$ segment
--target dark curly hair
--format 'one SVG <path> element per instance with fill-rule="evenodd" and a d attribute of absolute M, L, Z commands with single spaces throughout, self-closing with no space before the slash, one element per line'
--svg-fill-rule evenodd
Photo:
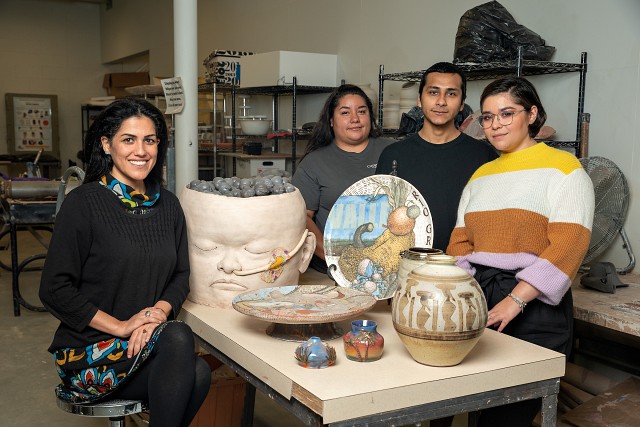
<path fill-rule="evenodd" d="M 537 106 L 537 115 L 535 121 L 528 126 L 528 134 L 532 139 L 536 136 L 544 124 L 547 116 L 538 94 L 532 83 L 523 77 L 506 77 L 494 81 L 488 84 L 482 93 L 480 100 L 481 107 L 486 98 L 503 93 L 508 93 L 518 105 L 522 105 L 525 110 L 530 111 L 532 106 Z"/>
<path fill-rule="evenodd" d="M 150 172 L 147 178 L 164 185 L 163 166 L 165 161 L 168 145 L 168 132 L 166 123 L 162 112 L 146 100 L 137 98 L 123 98 L 115 101 L 103 110 L 91 125 L 85 137 L 84 144 L 84 154 L 87 164 L 84 184 L 98 180 L 112 169 L 113 163 L 111 157 L 105 153 L 102 147 L 101 139 L 104 135 L 111 142 L 124 121 L 132 117 L 147 117 L 154 123 L 156 136 L 159 142 L 156 163 Z"/>
<path fill-rule="evenodd" d="M 356 95 L 360 96 L 365 100 L 369 113 L 371 127 L 369 133 L 369 138 L 378 137 L 381 133 L 376 123 L 373 109 L 372 102 L 366 94 L 360 87 L 350 84 L 343 84 L 333 91 L 326 101 L 321 111 L 318 122 L 315 125 L 310 136 L 310 140 L 305 151 L 305 156 L 310 153 L 322 147 L 330 145 L 334 139 L 335 135 L 331 124 L 331 120 L 341 98 L 347 95 Z"/>

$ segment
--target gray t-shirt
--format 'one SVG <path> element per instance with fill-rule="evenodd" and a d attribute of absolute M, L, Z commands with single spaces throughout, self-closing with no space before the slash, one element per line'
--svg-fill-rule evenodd
<path fill-rule="evenodd" d="M 338 198 L 350 185 L 363 178 L 374 175 L 379 157 L 383 149 L 395 141 L 387 138 L 370 138 L 367 146 L 361 153 L 354 153 L 343 151 L 334 143 L 316 150 L 305 156 L 297 168 L 292 180 L 293 185 L 299 189 L 306 203 L 306 209 L 316 212 L 314 221 L 323 233 L 324 228 L 331 209 Z"/>

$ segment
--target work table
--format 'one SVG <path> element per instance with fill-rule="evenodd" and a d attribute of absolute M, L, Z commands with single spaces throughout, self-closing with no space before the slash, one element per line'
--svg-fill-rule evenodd
<path fill-rule="evenodd" d="M 574 303 L 574 319 L 582 321 L 633 336 L 640 337 L 640 275 L 633 273 L 619 276 L 621 282 L 630 286 L 617 288 L 616 293 L 612 294 L 606 293 L 583 287 L 580 283 L 580 275 L 574 280 L 572 288 Z"/>
<path fill-rule="evenodd" d="M 561 354 L 487 329 L 476 346 L 460 365 L 445 368 L 422 365 L 414 361 L 399 339 L 391 322 L 390 307 L 386 301 L 380 301 L 369 311 L 360 317 L 378 321 L 378 330 L 385 338 L 384 356 L 376 362 L 364 363 L 349 361 L 345 356 L 341 337 L 328 342 L 335 347 L 338 357 L 336 364 L 326 369 L 306 369 L 298 366 L 293 354 L 298 343 L 279 340 L 266 335 L 265 330 L 269 323 L 239 313 L 232 309 L 216 309 L 187 301 L 184 305 L 180 317 L 189 324 L 198 338 L 246 374 L 256 386 L 265 386 L 279 394 L 285 403 L 301 404 L 319 417 L 324 424 L 351 425 L 364 424 L 363 418 L 379 422 L 380 415 L 400 412 L 404 417 L 416 413 L 444 415 L 459 413 L 497 404 L 504 398 L 544 396 L 549 409 L 545 425 L 555 425 L 555 405 L 559 380 L 564 375 L 565 357 Z M 337 324 L 346 332 L 349 328 L 349 321 Z M 430 404 L 429 411 L 423 409 Z"/>

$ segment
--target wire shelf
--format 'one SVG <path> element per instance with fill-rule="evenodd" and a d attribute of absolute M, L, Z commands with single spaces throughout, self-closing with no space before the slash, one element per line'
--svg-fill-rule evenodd
<path fill-rule="evenodd" d="M 483 63 L 456 63 L 456 65 L 464 71 L 468 81 L 495 79 L 504 76 L 513 75 L 517 75 L 518 64 L 516 60 L 495 62 Z M 574 63 L 563 63 L 542 61 L 524 60 L 522 62 L 521 76 L 526 76 L 565 73 L 582 71 L 586 66 L 586 64 Z M 381 79 L 392 81 L 399 81 L 420 82 L 425 70 L 416 71 L 382 74 Z"/>

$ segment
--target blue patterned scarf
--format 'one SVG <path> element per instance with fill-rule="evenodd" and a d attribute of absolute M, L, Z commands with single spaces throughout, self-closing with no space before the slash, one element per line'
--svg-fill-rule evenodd
<path fill-rule="evenodd" d="M 111 174 L 108 173 L 98 181 L 104 186 L 109 189 L 130 209 L 139 208 L 146 208 L 150 207 L 159 199 L 160 193 L 160 185 L 154 181 L 151 180 L 145 181 L 147 189 L 147 194 L 141 193 L 129 186 L 114 178 Z"/>

